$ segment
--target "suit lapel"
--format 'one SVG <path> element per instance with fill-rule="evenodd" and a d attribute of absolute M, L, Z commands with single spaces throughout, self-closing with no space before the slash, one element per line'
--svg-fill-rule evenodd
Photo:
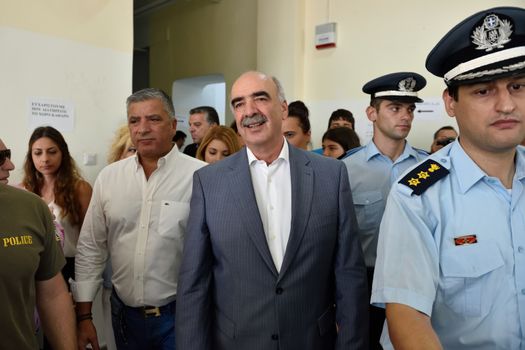
<path fill-rule="evenodd" d="M 290 234 L 279 276 L 279 280 L 285 274 L 291 263 L 299 247 L 305 233 L 306 227 L 310 213 L 312 204 L 314 175 L 313 170 L 309 165 L 309 159 L 291 145 L 289 148 L 290 160 L 291 187 L 292 201 L 292 212 Z"/>
<path fill-rule="evenodd" d="M 250 237 L 260 254 L 263 260 L 276 277 L 278 274 L 270 253 L 256 200 L 250 173 L 246 151 L 243 147 L 237 154 L 230 156 L 235 157 L 235 161 L 231 166 L 230 189 L 241 220 L 242 220 Z"/>

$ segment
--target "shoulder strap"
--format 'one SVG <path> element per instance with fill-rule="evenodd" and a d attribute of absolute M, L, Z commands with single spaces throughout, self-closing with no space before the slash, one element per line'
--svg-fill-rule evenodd
<path fill-rule="evenodd" d="M 417 166 L 404 176 L 399 182 L 399 183 L 409 187 L 414 190 L 411 194 L 420 195 L 435 183 L 449 174 L 449 171 L 442 165 L 438 162 L 432 159 L 428 159 Z"/>

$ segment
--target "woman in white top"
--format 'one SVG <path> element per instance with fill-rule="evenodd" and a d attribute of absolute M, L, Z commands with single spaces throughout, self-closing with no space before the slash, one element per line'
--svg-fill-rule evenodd
<path fill-rule="evenodd" d="M 66 258 L 66 264 L 62 271 L 66 283 L 70 278 L 74 278 L 74 257 L 76 253 L 76 247 L 81 226 L 88 207 L 92 192 L 91 186 L 81 177 L 73 159 L 69 152 L 67 144 L 59 131 L 52 127 L 46 126 L 36 128 L 30 137 L 28 149 L 24 165 L 24 177 L 21 185 L 26 189 L 40 196 L 48 205 L 55 216 L 56 221 L 64 228 L 65 234 L 63 251 Z"/>

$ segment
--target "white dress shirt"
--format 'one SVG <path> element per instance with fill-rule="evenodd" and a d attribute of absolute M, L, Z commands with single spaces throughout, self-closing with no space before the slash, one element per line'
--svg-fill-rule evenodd
<path fill-rule="evenodd" d="M 270 252 L 277 270 L 280 271 L 283 259 L 290 234 L 291 222 L 291 180 L 288 143 L 285 141 L 278 158 L 269 165 L 264 161 L 258 160 L 248 147 L 246 148 L 255 195 L 259 211 Z"/>
<path fill-rule="evenodd" d="M 144 171 L 136 155 L 109 165 L 103 169 L 97 178 L 89 207 L 81 231 L 78 243 L 75 268 L 76 272 L 76 282 L 70 283 L 75 300 L 79 302 L 93 301 L 102 281 L 101 276 L 109 253 L 113 271 L 112 282 L 118 295 L 126 305 L 134 307 L 147 305 L 162 306 L 174 300 L 176 296 L 177 278 L 182 256 L 183 243 L 190 205 L 193 172 L 206 164 L 181 153 L 174 146 L 169 153 L 158 160 L 157 168 L 147 180 Z"/>

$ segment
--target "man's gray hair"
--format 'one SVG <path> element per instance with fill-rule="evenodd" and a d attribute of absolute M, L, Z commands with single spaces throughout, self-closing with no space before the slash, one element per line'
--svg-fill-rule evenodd
<path fill-rule="evenodd" d="M 278 97 L 281 103 L 286 101 L 284 90 L 281 83 L 280 82 L 275 76 L 272 76 L 271 78 L 277 88 Z"/>
<path fill-rule="evenodd" d="M 147 88 L 138 91 L 129 96 L 126 101 L 127 110 L 129 110 L 130 105 L 133 103 L 141 102 L 154 99 L 158 99 L 162 102 L 164 109 L 167 113 L 170 119 L 175 119 L 175 112 L 174 108 L 173 103 L 169 95 L 164 92 L 163 90 L 155 88 Z"/>

